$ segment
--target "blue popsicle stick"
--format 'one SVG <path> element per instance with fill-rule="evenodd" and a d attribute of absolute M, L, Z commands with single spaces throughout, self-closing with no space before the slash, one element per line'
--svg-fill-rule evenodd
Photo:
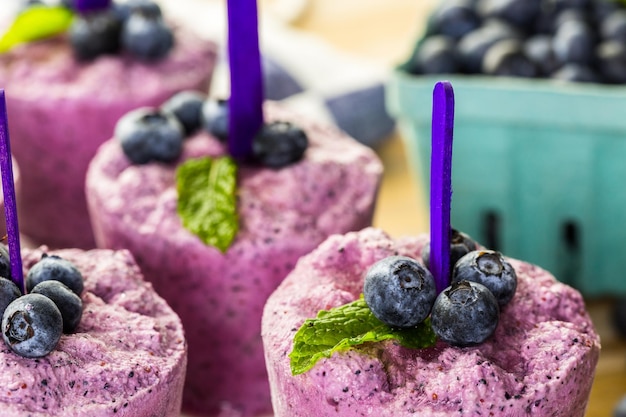
<path fill-rule="evenodd" d="M 450 82 L 443 81 L 436 83 L 433 93 L 431 166 L 430 201 L 430 241 L 431 248 L 429 261 L 436 285 L 438 294 L 450 285 L 450 215 L 452 190 L 451 183 L 452 151 L 454 116 L 454 92 Z"/>
<path fill-rule="evenodd" d="M 6 102 L 4 89 L 0 89 L 0 168 L 4 198 L 6 225 L 8 240 L 8 245 L 11 268 L 11 279 L 17 286 L 23 294 L 25 293 L 20 248 L 20 242 L 15 192 L 12 163 Z"/>
<path fill-rule="evenodd" d="M 111 0 L 74 0 L 73 5 L 74 9 L 78 12 L 82 14 L 91 12 L 99 10 L 103 10 L 109 8 L 111 5 Z"/>
<path fill-rule="evenodd" d="M 230 155 L 237 159 L 245 159 L 251 155 L 253 138 L 263 124 L 263 85 L 259 45 L 257 7 L 256 0 L 228 0 L 228 46 L 230 77 L 229 122 L 229 130 L 228 147 Z"/>

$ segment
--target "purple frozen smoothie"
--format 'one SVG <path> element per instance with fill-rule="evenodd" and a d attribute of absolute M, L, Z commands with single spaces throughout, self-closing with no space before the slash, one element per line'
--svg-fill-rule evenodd
<path fill-rule="evenodd" d="M 408 349 L 389 341 L 369 344 L 321 360 L 308 372 L 295 376 L 291 375 L 289 354 L 292 350 L 294 334 L 306 319 L 315 317 L 318 312 L 356 300 L 362 292 L 364 273 L 374 262 L 392 255 L 402 255 L 421 260 L 421 250 L 428 241 L 428 236 L 393 240 L 380 230 L 369 228 L 360 232 L 331 237 L 299 262 L 295 269 L 269 298 L 264 311 L 262 333 L 276 417 L 376 416 L 385 417 L 418 416 L 440 417 L 461 416 L 541 416 L 580 417 L 584 415 L 600 350 L 599 340 L 579 293 L 554 279 L 548 272 L 530 264 L 507 258 L 517 272 L 518 284 L 514 299 L 502 309 L 499 324 L 493 336 L 479 346 L 460 348 L 440 342 L 428 349 Z"/>
<path fill-rule="evenodd" d="M 49 252 L 43 247 L 35 250 L 22 250 L 25 272 L 40 259 L 43 252 L 56 254 L 74 263 L 83 275 L 85 287 L 82 296 L 84 311 L 76 333 L 62 336 L 58 346 L 47 356 L 37 359 L 21 357 L 11 351 L 4 342 L 0 342 L 0 412 L 3 417 L 113 417 L 151 417 L 155 416 L 180 417 L 180 412 L 187 357 L 187 348 L 181 321 L 167 304 L 144 279 L 129 251 L 90 250 L 86 251 L 75 249 Z"/>
<path fill-rule="evenodd" d="M 162 61 L 144 63 L 127 54 L 102 56 L 88 63 L 78 63 L 69 44 L 63 37 L 21 45 L 0 56 L 0 83 L 6 90 L 13 152 L 22 169 L 22 193 L 19 209 L 21 231 L 34 241 L 54 247 L 70 247 L 91 248 L 95 246 L 88 216 L 84 193 L 84 182 L 87 166 L 100 144 L 110 138 L 117 120 L 129 110 L 146 105 L 158 105 L 180 90 L 207 90 L 215 61 L 216 45 L 179 28 L 175 30 L 175 46 Z"/>
<path fill-rule="evenodd" d="M 300 126 L 308 134 L 309 146 L 300 162 L 278 170 L 240 165 L 237 192 L 240 229 L 231 247 L 224 253 L 206 245 L 196 236 L 184 229 L 176 212 L 177 198 L 174 174 L 175 166 L 155 163 L 133 166 L 123 154 L 117 141 L 109 141 L 100 148 L 89 169 L 87 177 L 88 201 L 98 245 L 110 248 L 127 248 L 133 253 L 146 276 L 181 317 L 189 344 L 189 364 L 184 399 L 184 409 L 204 415 L 252 415 L 271 411 L 270 395 L 260 335 L 262 309 L 268 296 L 291 270 L 299 257 L 307 253 L 331 234 L 357 230 L 370 225 L 382 167 L 374 152 L 335 129 L 299 119 L 272 103 L 267 103 L 265 110 L 266 121 L 287 120 Z M 225 145 L 205 132 L 186 140 L 182 160 L 208 155 L 219 156 L 226 152 Z"/>

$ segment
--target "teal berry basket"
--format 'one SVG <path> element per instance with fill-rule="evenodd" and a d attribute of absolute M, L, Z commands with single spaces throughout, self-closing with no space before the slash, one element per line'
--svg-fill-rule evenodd
<path fill-rule="evenodd" d="M 467 233 L 481 243 L 506 255 L 539 265 L 553 273 L 558 279 L 579 289 L 585 296 L 626 295 L 626 126 L 626 87 L 591 84 L 561 84 L 546 80 L 519 79 L 453 75 L 448 77 L 414 76 L 399 69 L 394 72 L 387 87 L 387 108 L 396 119 L 405 142 L 409 160 L 424 190 L 429 191 L 432 91 L 436 82 L 445 79 L 451 81 L 455 92 L 455 116 L 452 179 L 453 192 L 451 218 L 453 227 Z"/>

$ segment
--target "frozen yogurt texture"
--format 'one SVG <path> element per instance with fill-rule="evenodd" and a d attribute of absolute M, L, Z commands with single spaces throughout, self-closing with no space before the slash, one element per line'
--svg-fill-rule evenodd
<path fill-rule="evenodd" d="M 57 254 L 74 263 L 83 275 L 85 286 L 83 293 L 84 312 L 76 333 L 62 336 L 57 348 L 45 357 L 37 359 L 24 358 L 12 352 L 4 343 L 0 342 L 0 413 L 3 417 L 71 417 L 151 417 L 156 416 L 179 417 L 180 413 L 187 356 L 187 348 L 180 320 L 163 299 L 157 295 L 150 284 L 145 282 L 129 251 L 94 250 L 85 252 L 77 249 L 51 252 L 43 247 L 36 250 L 23 250 L 25 272 L 39 260 L 43 252 Z"/>
<path fill-rule="evenodd" d="M 514 299 L 503 308 L 495 335 L 476 347 L 458 348 L 439 342 L 432 348 L 417 350 L 402 347 L 390 341 L 367 345 L 323 359 L 306 373 L 292 377 L 288 357 L 293 345 L 293 336 L 305 319 L 315 317 L 319 311 L 351 302 L 362 292 L 364 271 L 374 262 L 391 255 L 402 255 L 420 259 L 421 250 L 428 241 L 427 236 L 394 240 L 379 230 L 370 228 L 357 233 L 333 236 L 299 262 L 296 268 L 270 297 L 264 310 L 262 334 L 276 417 L 377 416 L 387 417 L 412 416 L 546 416 L 583 417 L 586 407 L 600 350 L 599 338 L 585 309 L 583 299 L 577 291 L 557 281 L 547 272 L 536 266 L 512 259 L 507 259 L 517 271 L 518 285 Z"/>
<path fill-rule="evenodd" d="M 306 130 L 310 144 L 302 160 L 281 170 L 241 165 L 238 174 L 238 197 L 239 230 L 231 247 L 224 253 L 207 245 L 183 227 L 176 212 L 177 196 L 174 174 L 176 164 L 131 165 L 116 141 L 109 141 L 102 146 L 90 167 L 87 180 L 89 203 L 98 245 L 110 248 L 127 248 L 134 254 L 146 276 L 182 318 L 190 347 L 188 376 L 185 388 L 184 409 L 212 416 L 230 410 L 236 414 L 246 416 L 271 411 L 270 396 L 260 334 L 262 309 L 268 296 L 291 270 L 299 257 L 309 252 L 331 234 L 358 230 L 371 224 L 375 200 L 382 167 L 374 152 L 333 128 L 314 124 L 298 118 L 273 103 L 268 103 L 265 109 L 266 120 L 289 120 Z M 200 133 L 186 141 L 181 161 L 202 156 L 220 156 L 226 153 L 225 145 L 207 133 Z"/>

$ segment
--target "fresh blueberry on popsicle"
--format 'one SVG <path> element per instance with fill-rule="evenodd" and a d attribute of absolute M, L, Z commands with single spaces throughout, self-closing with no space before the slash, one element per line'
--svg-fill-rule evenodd
<path fill-rule="evenodd" d="M 51 299 L 60 311 L 63 321 L 63 333 L 73 333 L 80 322 L 82 316 L 83 304 L 81 298 L 73 292 L 64 284 L 59 281 L 54 280 L 42 281 L 34 287 L 30 293 L 43 295 Z"/>
<path fill-rule="evenodd" d="M 115 136 L 120 142 L 123 151 L 133 164 L 144 164 L 151 161 L 170 162 L 178 158 L 182 152 L 184 132 L 183 127 L 173 114 L 146 107 L 127 112 L 118 122 L 115 128 Z"/>
<path fill-rule="evenodd" d="M 499 320 L 499 307 L 496 299 L 489 289 L 479 283 L 467 281 L 460 281 L 453 284 L 440 293 L 434 303 L 431 314 L 431 325 L 433 330 L 441 340 L 456 346 L 469 346 L 482 343 L 492 335 L 496 328 Z"/>
<path fill-rule="evenodd" d="M 7 306 L 2 319 L 2 336 L 7 345 L 16 353 L 24 357 L 36 358 L 44 356 L 51 352 L 57 345 L 62 334 L 63 324 L 61 313 L 53 301 L 41 294 L 27 294 L 17 299 Z"/>
<path fill-rule="evenodd" d="M 453 228 L 452 227 L 450 237 L 450 266 L 454 267 L 458 260 L 468 253 L 477 249 L 477 244 L 470 236 Z M 426 244 L 423 249 L 421 256 L 423 261 L 427 268 L 429 268 L 430 256 L 430 244 Z"/>
<path fill-rule="evenodd" d="M 39 262 L 36 263 L 29 271 L 26 278 L 26 286 L 27 292 L 31 292 L 36 285 L 44 281 L 53 280 L 59 281 L 64 284 L 76 294 L 80 297 L 84 288 L 83 278 L 81 273 L 71 262 L 56 255 L 48 255 L 44 254 Z"/>
<path fill-rule="evenodd" d="M 9 253 L 5 245 L 0 243 L 0 277 L 5 277 L 3 278 L 11 279 L 11 267 Z"/>
<path fill-rule="evenodd" d="M 19 289 L 15 283 L 9 279 L 0 277 L 0 314 L 2 314 L 8 305 L 16 299 L 22 295 Z"/>
<path fill-rule="evenodd" d="M 80 14 L 76 16 L 69 30 L 69 39 L 74 51 L 75 55 L 79 60 L 86 61 L 94 59 L 99 56 L 105 54 L 114 54 L 119 52 L 120 48 L 120 35 L 122 27 L 122 22 L 119 15 L 112 10 L 96 11 L 84 15 Z"/>
<path fill-rule="evenodd" d="M 125 5 L 130 9 L 130 13 L 139 14 L 147 18 L 153 19 L 162 18 L 162 11 L 159 5 L 155 2 L 151 0 L 129 0 Z"/>
<path fill-rule="evenodd" d="M 173 114 L 183 126 L 185 135 L 188 135 L 200 128 L 201 122 L 201 113 L 205 98 L 204 94 L 196 91 L 183 91 L 176 94 L 164 103 L 162 104 L 161 109 L 169 112 Z"/>
<path fill-rule="evenodd" d="M 452 274 L 452 283 L 460 282 L 465 280 L 480 283 L 489 289 L 498 301 L 499 306 L 504 306 L 512 299 L 515 293 L 517 285 L 517 278 L 516 273 L 510 263 L 506 261 L 502 255 L 498 252 L 487 250 L 481 251 L 473 251 L 462 257 L 455 265 Z"/>
<path fill-rule="evenodd" d="M 308 145 L 308 139 L 305 133 L 302 129 L 291 123 L 278 121 L 263 125 L 260 131 L 254 138 L 252 145 L 253 157 L 262 165 L 274 168 L 279 168 L 288 165 L 301 159 Z"/>
<path fill-rule="evenodd" d="M 222 142 L 226 142 L 228 138 L 228 125 L 229 111 L 228 100 L 209 98 L 204 103 L 202 107 L 202 122 L 204 129 L 220 140 Z"/>
<path fill-rule="evenodd" d="M 124 23 L 122 28 L 121 39 L 122 45 L 125 50 L 131 53 L 136 57 L 147 61 L 151 61 L 159 59 L 165 56 L 172 49 L 174 42 L 174 38 L 171 29 L 167 27 L 161 18 L 150 18 L 138 13 L 132 13 Z"/>
<path fill-rule="evenodd" d="M 436 296 L 435 282 L 431 273 L 419 263 L 411 258 L 400 256 L 390 256 L 379 261 L 372 265 L 366 273 L 364 283 L 364 298 L 374 316 L 383 322 L 391 326 L 405 328 L 412 327 L 422 322 L 429 314 Z"/>

